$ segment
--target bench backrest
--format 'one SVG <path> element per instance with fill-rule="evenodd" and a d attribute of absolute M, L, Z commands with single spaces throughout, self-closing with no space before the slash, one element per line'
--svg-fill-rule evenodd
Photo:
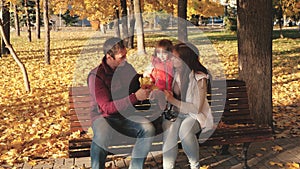
<path fill-rule="evenodd" d="M 221 118 L 222 123 L 229 124 L 234 124 L 238 122 L 244 124 L 253 123 L 250 114 L 249 109 L 247 92 L 245 82 L 238 80 L 226 80 L 222 81 L 212 81 L 212 86 L 211 93 L 207 95 L 209 102 L 213 111 L 213 115 L 216 122 L 218 122 Z M 71 132 L 78 131 L 86 131 L 91 125 L 90 116 L 89 114 L 91 109 L 90 104 L 91 98 L 89 92 L 88 87 L 71 87 L 69 91 L 69 101 L 71 128 Z"/>

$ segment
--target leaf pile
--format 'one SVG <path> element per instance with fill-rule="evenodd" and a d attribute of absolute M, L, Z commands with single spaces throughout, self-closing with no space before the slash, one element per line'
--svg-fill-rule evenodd
<path fill-rule="evenodd" d="M 24 93 L 23 78 L 19 68 L 10 56 L 5 56 L 0 59 L 0 71 L 1 76 L 0 81 L 0 129 L 1 133 L 0 140 L 0 165 L 5 163 L 12 165 L 17 162 L 29 161 L 42 158 L 52 158 L 67 157 L 68 153 L 68 139 L 71 137 L 79 137 L 74 133 L 69 133 L 68 100 L 68 88 L 73 85 L 75 86 L 86 85 L 86 81 L 87 73 L 100 62 L 102 54 L 101 44 L 105 38 L 100 38 L 92 31 L 82 29 L 74 31 L 71 30 L 67 31 L 51 32 L 51 65 L 45 65 L 43 56 L 44 48 L 43 50 L 44 40 L 35 40 L 31 43 L 26 42 L 26 33 L 22 32 L 22 37 L 16 37 L 12 34 L 11 40 L 21 60 L 26 66 L 28 73 L 32 91 L 29 93 Z M 300 121 L 299 78 L 300 62 L 299 39 L 279 39 L 273 41 L 273 87 L 274 125 L 279 137 L 287 137 L 300 135 Z M 212 41 L 222 59 L 225 69 L 226 78 L 237 78 L 238 74 L 237 55 L 237 45 L 236 40 L 223 40 Z M 134 55 L 128 58 L 128 61 L 134 65 L 138 71 L 144 71 L 149 61 L 149 55 L 141 56 Z M 235 35 L 227 34 L 223 33 L 209 33 L 208 36 L 214 36 L 218 37 Z M 147 48 L 147 51 L 153 52 L 153 48 Z M 135 53 L 128 50 L 128 55 Z"/>
<path fill-rule="evenodd" d="M 6 163 L 12 165 L 16 162 L 28 161 L 33 159 L 67 157 L 68 149 L 69 124 L 67 107 L 68 101 L 68 88 L 71 84 L 73 77 L 76 58 L 91 33 L 86 33 L 83 31 L 75 32 L 56 32 L 52 34 L 51 41 L 51 65 L 45 65 L 43 57 L 43 40 L 36 40 L 31 43 L 26 42 L 25 34 L 20 37 L 12 37 L 11 41 L 27 70 L 32 91 L 28 93 L 25 92 L 23 84 L 23 78 L 19 68 L 14 61 L 11 56 L 4 56 L 0 60 L 1 85 L 0 90 L 0 129 L 1 133 L 0 140 L 0 163 Z"/>

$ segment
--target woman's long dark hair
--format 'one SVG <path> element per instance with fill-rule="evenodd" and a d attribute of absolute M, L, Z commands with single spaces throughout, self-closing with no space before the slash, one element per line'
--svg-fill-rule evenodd
<path fill-rule="evenodd" d="M 178 43 L 180 44 L 176 44 L 173 49 L 178 53 L 180 58 L 184 63 L 182 69 L 181 76 L 180 74 L 181 84 L 181 100 L 183 100 L 184 101 L 186 97 L 186 94 L 189 82 L 189 76 L 192 71 L 197 72 L 202 72 L 206 74 L 209 74 L 208 70 L 200 63 L 199 58 L 199 51 L 197 48 L 197 47 L 190 43 Z"/>

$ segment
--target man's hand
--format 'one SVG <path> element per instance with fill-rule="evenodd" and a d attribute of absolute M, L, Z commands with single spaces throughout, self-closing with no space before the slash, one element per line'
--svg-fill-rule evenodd
<path fill-rule="evenodd" d="M 135 94 L 137 99 L 140 101 L 142 101 L 148 99 L 149 95 L 151 90 L 150 89 L 146 89 L 140 88 Z"/>

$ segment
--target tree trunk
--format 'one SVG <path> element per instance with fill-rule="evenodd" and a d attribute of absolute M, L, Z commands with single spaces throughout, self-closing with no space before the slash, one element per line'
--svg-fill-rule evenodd
<path fill-rule="evenodd" d="M 138 54 L 144 54 L 146 53 L 145 48 L 144 39 L 144 35 L 143 22 L 141 12 L 140 0 L 134 0 L 134 11 L 136 22 L 137 41 L 137 48 Z"/>
<path fill-rule="evenodd" d="M 114 25 L 115 37 L 120 37 L 118 38 L 122 37 L 120 35 L 119 20 L 119 11 L 118 7 L 114 7 L 115 11 L 115 16 Z"/>
<path fill-rule="evenodd" d="M 30 90 L 30 86 L 27 73 L 25 66 L 23 64 L 19 59 L 14 49 L 8 40 L 8 39 L 5 34 L 4 29 L 3 23 L 1 19 L 0 20 L 0 28 L 1 36 L 6 46 L 9 50 L 12 56 L 20 68 L 23 74 L 23 76 L 25 89 L 28 93 Z"/>
<path fill-rule="evenodd" d="M 283 14 L 283 26 L 289 25 L 287 23 L 287 15 L 285 14 Z M 283 13 L 284 13 L 284 12 L 283 11 Z"/>
<path fill-rule="evenodd" d="M 186 42 L 188 41 L 187 28 L 187 20 L 186 22 L 187 16 L 187 0 L 178 0 L 178 40 L 182 42 Z"/>
<path fill-rule="evenodd" d="M 16 31 L 16 35 L 19 36 L 20 36 L 20 30 L 19 21 L 18 12 L 17 5 L 15 4 L 13 4 L 14 16 L 14 23 Z"/>
<path fill-rule="evenodd" d="M 1 11 L 1 17 L 3 26 L 3 30 L 6 38 L 7 38 L 8 43 L 10 43 L 10 15 L 9 10 L 4 0 L 1 1 L 2 6 Z M 1 52 L 0 56 L 2 54 L 9 54 L 10 52 L 9 50 L 5 45 L 3 38 L 1 41 L 1 49 L 0 54 Z"/>
<path fill-rule="evenodd" d="M 247 0 L 238 0 L 238 49 L 239 71 L 239 78 L 245 81 L 247 86 L 250 110 L 252 116 L 257 124 L 267 124 L 272 126 L 272 0 L 249 1 Z"/>
<path fill-rule="evenodd" d="M 129 32 L 129 36 L 128 47 L 132 49 L 134 48 L 134 30 L 135 24 L 134 9 L 134 5 L 133 0 L 131 0 L 130 6 L 129 9 L 130 16 L 129 17 L 130 23 Z"/>
<path fill-rule="evenodd" d="M 40 0 L 36 0 L 36 35 L 37 39 L 41 39 L 40 30 Z"/>
<path fill-rule="evenodd" d="M 24 0 L 24 4 L 26 19 L 26 23 L 28 35 L 28 41 L 31 42 L 32 40 L 31 36 L 31 32 L 30 19 L 28 9 L 28 3 L 27 2 L 29 1 L 25 0 Z"/>
<path fill-rule="evenodd" d="M 122 30 L 122 36 L 123 34 L 122 38 L 124 41 L 125 46 L 128 47 L 128 26 L 127 21 L 128 23 L 127 11 L 127 7 L 126 0 L 120 0 L 121 6 L 121 14 Z"/>
<path fill-rule="evenodd" d="M 45 62 L 46 64 L 50 64 L 50 35 L 49 22 L 48 5 L 48 0 L 45 0 L 44 2 L 43 11 L 44 15 L 42 16 L 44 16 L 45 38 L 45 50 L 44 54 Z"/>

